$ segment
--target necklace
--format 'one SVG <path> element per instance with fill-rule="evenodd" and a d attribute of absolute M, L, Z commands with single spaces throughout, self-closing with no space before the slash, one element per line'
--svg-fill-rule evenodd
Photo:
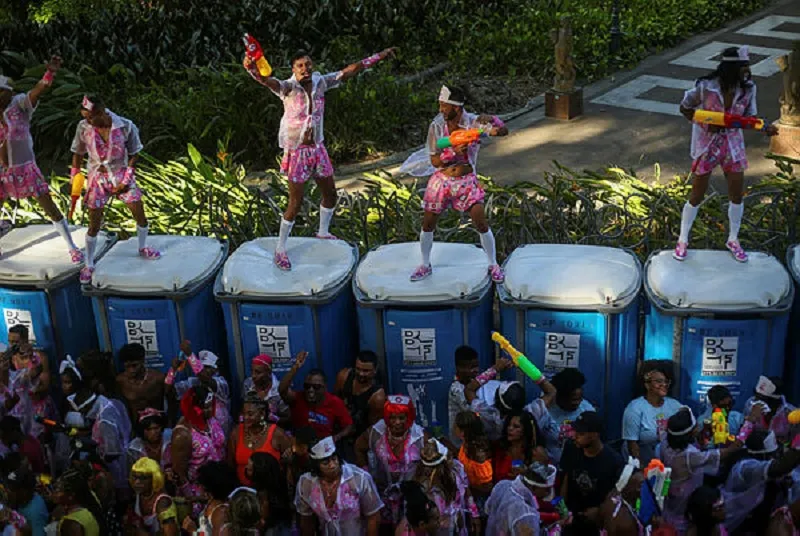
<path fill-rule="evenodd" d="M 266 427 L 262 424 L 257 432 L 253 433 L 249 430 L 245 428 L 245 440 L 247 444 L 248 449 L 252 450 L 256 438 L 260 438 L 264 433 Z"/>
<path fill-rule="evenodd" d="M 320 484 L 324 499 L 327 507 L 331 507 L 335 504 L 337 497 L 339 482 L 339 477 L 335 481 L 330 482 L 320 479 Z"/>

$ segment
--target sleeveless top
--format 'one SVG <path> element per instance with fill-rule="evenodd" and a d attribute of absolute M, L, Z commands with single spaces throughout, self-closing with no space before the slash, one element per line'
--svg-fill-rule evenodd
<path fill-rule="evenodd" d="M 255 449 L 251 449 L 247 447 L 244 436 L 244 424 L 239 424 L 238 438 L 236 446 L 235 458 L 237 469 L 237 473 L 239 480 L 242 484 L 248 485 L 252 484 L 245 474 L 246 467 L 251 456 L 254 452 L 264 452 L 272 455 L 280 463 L 282 454 L 273 447 L 272 442 L 277 425 L 270 423 L 267 433 L 266 438 L 261 446 Z"/>
<path fill-rule="evenodd" d="M 195 534 L 198 536 L 211 536 L 213 533 L 213 525 L 212 520 L 214 514 L 218 508 L 224 506 L 228 506 L 227 503 L 220 503 L 213 507 L 207 516 L 205 512 L 205 509 L 198 519 L 198 529 Z"/>
<path fill-rule="evenodd" d="M 355 378 L 355 370 L 351 369 L 343 386 L 342 393 L 342 399 L 346 407 L 352 418 L 354 426 L 354 433 L 351 437 L 358 438 L 369 426 L 368 418 L 369 416 L 369 400 L 382 386 L 375 384 L 362 393 L 357 395 L 353 394 L 353 386 Z"/>
<path fill-rule="evenodd" d="M 178 518 L 177 509 L 174 502 L 168 494 L 159 494 L 156 498 L 152 506 L 152 511 L 148 514 L 144 514 L 141 510 L 141 506 L 140 497 L 137 495 L 134 509 L 134 513 L 140 518 L 150 534 L 157 534 L 161 530 L 161 521 L 166 521 L 172 518 L 178 525 Z M 157 505 L 162 498 L 170 498 L 171 505 L 159 515 L 157 511 Z"/>
<path fill-rule="evenodd" d="M 81 508 L 64 516 L 59 523 L 59 535 L 61 532 L 61 526 L 64 520 L 74 521 L 82 526 L 85 536 L 100 536 L 99 526 L 93 514 L 87 508 Z"/>

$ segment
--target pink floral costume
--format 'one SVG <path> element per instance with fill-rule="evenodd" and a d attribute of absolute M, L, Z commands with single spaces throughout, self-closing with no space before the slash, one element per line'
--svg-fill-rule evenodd
<path fill-rule="evenodd" d="M 426 144 L 430 156 L 441 155 L 450 165 L 457 164 L 471 164 L 473 172 L 461 177 L 450 177 L 438 170 L 430 177 L 423 200 L 423 210 L 439 214 L 450 207 L 461 212 L 467 211 L 474 205 L 483 202 L 485 194 L 477 179 L 476 171 L 477 167 L 477 158 L 480 147 L 479 143 L 471 143 L 465 155 L 459 155 L 451 148 L 440 150 L 436 147 L 437 139 L 451 135 L 446 121 L 440 113 L 430 125 Z M 503 127 L 504 123 L 494 115 L 490 125 L 479 123 L 477 115 L 464 111 L 459 124 L 463 129 L 480 128 Z"/>
<path fill-rule="evenodd" d="M 3 112 L 4 125 L 0 121 L 0 144 L 5 143 L 7 147 L 9 164 L 0 175 L 0 198 L 24 199 L 34 197 L 39 197 L 49 193 L 49 188 L 36 162 L 33 147 L 33 139 L 30 132 L 30 122 L 36 107 L 32 105 L 28 94 L 18 94 L 12 98 L 11 102 Z"/>
<path fill-rule="evenodd" d="M 717 165 L 721 166 L 724 172 L 743 172 L 748 166 L 742 129 L 737 128 L 725 129 L 717 133 L 710 133 L 708 125 L 693 123 L 691 147 L 691 156 L 694 161 L 692 172 L 699 176 L 710 173 Z M 700 109 L 746 116 L 757 116 L 756 97 L 756 85 L 750 81 L 744 89 L 737 87 L 731 108 L 726 110 L 724 104 L 724 97 L 717 79 L 699 81 L 695 87 L 686 91 L 680 106 L 690 109 Z"/>
<path fill-rule="evenodd" d="M 384 507 L 373 480 L 369 473 L 351 464 L 343 463 L 340 484 L 338 488 L 336 501 L 332 509 L 327 508 L 318 477 L 306 472 L 299 479 L 294 503 L 298 514 L 305 517 L 314 516 L 318 519 L 322 536 L 360 536 L 365 534 L 364 518 L 373 515 Z"/>
<path fill-rule="evenodd" d="M 88 155 L 88 181 L 86 194 L 83 201 L 84 205 L 91 209 L 103 209 L 111 196 L 115 196 L 128 205 L 141 200 L 142 193 L 137 186 L 132 168 L 128 168 L 129 157 L 138 153 L 143 147 L 139 137 L 138 129 L 134 123 L 107 110 L 112 120 L 108 143 L 104 140 L 97 130 L 84 119 L 78 124 L 71 149 L 74 154 Z M 122 194 L 114 194 L 113 190 L 120 185 L 126 185 L 130 188 Z"/>
<path fill-rule="evenodd" d="M 290 182 L 301 184 L 312 178 L 332 177 L 334 173 L 333 167 L 324 144 L 324 123 L 325 93 L 341 84 L 341 71 L 321 75 L 314 72 L 311 79 L 312 87 L 310 96 L 294 76 L 286 80 L 279 81 L 279 90 L 272 92 L 282 100 L 284 107 L 284 113 L 280 122 L 279 145 L 284 151 L 281 168 Z M 314 141 L 313 145 L 302 144 L 308 129 L 312 129 Z M 254 79 L 266 86 L 254 66 L 249 72 Z"/>
<path fill-rule="evenodd" d="M 222 428 L 226 436 L 231 430 L 233 425 L 230 410 L 230 389 L 228 384 L 224 377 L 219 374 L 215 374 L 213 378 L 215 386 L 214 392 L 215 400 L 215 408 L 214 417 Z M 200 385 L 200 381 L 197 376 L 193 376 L 181 381 L 175 381 L 175 373 L 174 369 L 170 369 L 165 379 L 166 385 L 173 385 L 176 391 L 179 401 L 189 389 Z M 197 375 L 203 370 L 204 366 L 196 355 L 194 353 L 186 358 L 193 373 Z"/>
<path fill-rule="evenodd" d="M 225 458 L 226 438 L 221 425 L 215 418 L 210 418 L 208 422 L 207 432 L 202 432 L 196 429 L 191 428 L 192 449 L 188 467 L 187 482 L 182 485 L 179 490 L 181 496 L 188 498 L 200 496 L 202 490 L 197 482 L 199 468 L 207 462 L 216 461 L 221 461 Z M 171 452 L 169 448 L 164 453 L 167 459 L 164 466 L 172 466 Z M 205 506 L 199 502 L 195 507 L 195 514 L 199 513 Z M 187 427 L 181 424 L 176 426 L 173 431 L 173 435 L 176 430 Z"/>
<path fill-rule="evenodd" d="M 453 535 L 466 536 L 469 532 L 469 526 L 466 522 L 466 513 L 470 512 L 470 517 L 479 517 L 479 512 L 471 496 L 467 494 L 469 487 L 469 483 L 463 465 L 457 460 L 452 460 L 453 468 L 457 488 L 456 497 L 449 503 L 439 488 L 435 488 L 427 491 L 428 496 L 432 498 L 439 510 L 441 517 L 441 523 L 438 535 L 443 536 Z"/>
<path fill-rule="evenodd" d="M 415 423 L 407 430 L 402 456 L 396 456 L 388 442 L 388 432 L 385 421 L 381 420 L 370 428 L 368 437 L 369 445 L 368 459 L 370 473 L 375 480 L 375 484 L 381 492 L 381 497 L 386 506 L 382 513 L 382 523 L 397 525 L 401 518 L 402 497 L 399 486 L 401 482 L 412 479 L 420 459 L 424 438 L 424 430 Z"/>

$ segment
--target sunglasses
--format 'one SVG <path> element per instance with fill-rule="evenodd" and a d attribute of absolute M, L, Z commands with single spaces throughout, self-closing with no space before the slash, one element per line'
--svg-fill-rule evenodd
<path fill-rule="evenodd" d="M 304 385 L 304 389 L 309 390 L 309 389 L 320 390 L 324 389 L 324 385 L 320 384 L 315 384 L 305 383 Z"/>
<path fill-rule="evenodd" d="M 668 386 L 671 384 L 670 380 L 662 379 L 653 379 L 655 380 L 650 380 L 647 382 L 656 385 L 663 385 Z"/>

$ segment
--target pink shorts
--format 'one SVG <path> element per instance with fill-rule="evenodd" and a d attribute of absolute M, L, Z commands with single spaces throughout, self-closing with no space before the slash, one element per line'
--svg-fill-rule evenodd
<path fill-rule="evenodd" d="M 33 197 L 38 197 L 49 193 L 49 187 L 36 163 L 32 161 L 21 165 L 4 168 L 0 167 L 0 199 L 8 198 L 15 199 L 25 199 Z"/>
<path fill-rule="evenodd" d="M 696 159 L 692 167 L 693 174 L 701 176 L 711 173 L 717 166 L 721 166 L 724 173 L 731 173 L 744 172 L 748 167 L 748 163 L 746 158 L 738 161 L 733 161 L 730 152 L 727 137 L 723 135 L 717 135 L 711 142 L 706 152 Z"/>
<path fill-rule="evenodd" d="M 136 185 L 135 178 L 131 178 L 129 183 L 130 187 L 127 191 L 121 194 L 113 194 L 114 184 L 109 178 L 107 173 L 98 173 L 89 177 L 87 191 L 83 200 L 83 205 L 89 209 L 103 209 L 111 197 L 116 197 L 125 203 L 130 204 L 141 200 L 142 196 L 142 192 Z M 116 183 L 119 184 L 124 174 L 125 169 L 120 169 L 114 174 L 117 178 Z"/>
<path fill-rule="evenodd" d="M 302 184 L 312 178 L 316 179 L 328 177 L 332 177 L 334 173 L 333 167 L 324 144 L 317 145 L 301 145 L 297 149 L 286 151 L 281 162 L 280 168 L 282 172 L 286 174 L 289 181 L 294 183 Z"/>
<path fill-rule="evenodd" d="M 430 212 L 438 214 L 449 208 L 462 212 L 468 211 L 474 205 L 483 202 L 485 194 L 474 172 L 460 177 L 450 177 L 438 170 L 429 179 L 423 200 L 423 208 L 426 212 Z"/>

